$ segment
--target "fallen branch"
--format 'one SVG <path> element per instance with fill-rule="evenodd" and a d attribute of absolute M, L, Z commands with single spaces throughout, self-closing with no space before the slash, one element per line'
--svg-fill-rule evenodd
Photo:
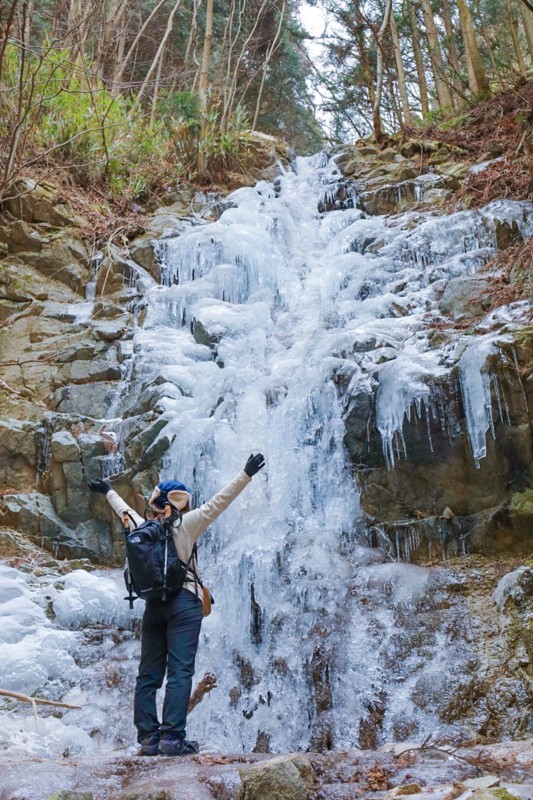
<path fill-rule="evenodd" d="M 82 707 L 56 701 L 52 701 L 40 698 L 36 698 L 20 693 L 14 692 L 7 690 L 0 689 L 0 696 L 3 696 L 31 703 L 33 709 L 34 717 L 37 718 L 37 704 L 48 705 L 70 709 L 79 709 Z"/>
<path fill-rule="evenodd" d="M 195 688 L 193 693 L 189 701 L 187 713 L 189 714 L 203 699 L 205 695 L 217 686 L 217 677 L 213 673 L 207 672 Z"/>

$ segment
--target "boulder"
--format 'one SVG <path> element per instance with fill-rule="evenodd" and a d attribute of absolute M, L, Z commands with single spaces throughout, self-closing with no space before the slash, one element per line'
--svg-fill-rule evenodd
<path fill-rule="evenodd" d="M 96 295 L 102 296 L 120 292 L 125 286 L 129 286 L 133 277 L 132 264 L 121 256 L 115 248 L 110 248 L 110 254 L 102 262 L 98 270 L 96 288 Z"/>
<path fill-rule="evenodd" d="M 475 275 L 455 278 L 448 282 L 439 303 L 439 310 L 455 321 L 477 317 L 485 314 L 490 306 L 491 299 L 488 293 L 490 285 L 489 281 L 479 276 Z"/>
<path fill-rule="evenodd" d="M 0 486 L 2 490 L 9 489 L 17 491 L 26 489 L 35 486 L 38 469 L 38 438 L 40 426 L 35 423 L 23 420 L 9 419 L 0 420 Z"/>
<path fill-rule="evenodd" d="M 139 237 L 129 244 L 130 257 L 150 273 L 159 284 L 161 276 L 161 267 L 159 257 L 159 246 L 156 240 L 143 237 Z"/>
<path fill-rule="evenodd" d="M 11 300 L 0 299 L 0 326 L 8 320 L 8 319 L 13 317 L 28 309 L 31 304 L 32 300 L 19 300 L 15 301 Z"/>
<path fill-rule="evenodd" d="M 83 360 L 81 361 L 74 361 L 70 364 L 69 377 L 70 381 L 76 384 L 82 384 L 106 381 L 119 381 L 122 377 L 122 373 L 119 367 L 104 360 L 98 361 L 91 361 Z"/>
<path fill-rule="evenodd" d="M 53 405 L 56 411 L 66 414 L 70 414 L 95 419 L 102 419 L 106 417 L 108 409 L 116 395 L 117 388 L 115 383 L 99 381 L 98 382 L 63 386 L 54 393 Z"/>
<path fill-rule="evenodd" d="M 108 342 L 123 338 L 125 337 L 128 327 L 131 322 L 131 315 L 127 314 L 123 314 L 115 319 L 99 320 L 95 320 L 92 325 L 92 334 L 97 340 L 108 341 Z"/>
<path fill-rule="evenodd" d="M 367 190 L 362 193 L 360 197 L 361 206 L 364 211 L 371 215 L 384 215 L 399 212 L 397 211 L 405 210 L 407 206 L 418 201 L 418 194 L 414 180 L 409 180 L 399 183 L 378 179 L 373 182 L 371 181 L 366 185 L 378 184 L 379 188 Z"/>
<path fill-rule="evenodd" d="M 59 558 L 91 558 L 95 553 L 78 541 L 74 530 L 58 517 L 49 496 L 35 492 L 24 494 L 16 494 L 6 495 L 0 499 L 0 525 L 6 526 L 22 532 L 33 542 L 52 552 Z"/>
<path fill-rule="evenodd" d="M 132 465 L 134 471 L 147 469 L 152 465 L 157 465 L 170 446 L 171 440 L 168 436 L 160 434 L 168 424 L 168 420 L 159 417 L 155 422 L 148 427 L 144 429 L 127 444 L 125 451 L 127 462 Z"/>
<path fill-rule="evenodd" d="M 0 242 L 4 242 L 7 246 L 8 252 L 13 253 L 39 253 L 49 242 L 49 238 L 44 236 L 27 223 L 20 220 L 8 225 L 0 227 Z"/>
<path fill-rule="evenodd" d="M 61 430 L 54 433 L 51 438 L 52 457 L 54 461 L 59 463 L 68 462 L 80 462 L 80 448 L 74 436 L 68 430 Z"/>
<path fill-rule="evenodd" d="M 73 220 L 73 215 L 65 206 L 57 203 L 57 189 L 49 184 L 39 184 L 30 178 L 18 179 L 8 192 L 8 196 L 5 202 L 6 207 L 14 217 L 32 223 L 45 223 L 54 227 L 59 227 L 71 224 Z"/>
<path fill-rule="evenodd" d="M 444 177 L 444 182 L 446 187 L 452 189 L 456 189 L 460 186 L 462 179 L 466 177 L 469 171 L 469 167 L 466 163 L 451 161 L 444 161 L 446 162 L 434 166 L 435 172 Z"/>
<path fill-rule="evenodd" d="M 197 343 L 203 345 L 210 347 L 212 349 L 216 347 L 216 346 L 227 330 L 224 326 L 216 323 L 211 323 L 211 330 L 208 329 L 208 324 L 203 322 L 196 317 L 194 317 L 191 324 L 193 336 Z"/>
<path fill-rule="evenodd" d="M 381 161 L 388 163 L 394 162 L 397 152 L 394 148 L 385 148 L 384 150 L 378 151 L 377 156 Z"/>
<path fill-rule="evenodd" d="M 307 800 L 315 779 L 315 772 L 307 756 L 301 754 L 293 755 L 289 754 L 277 757 L 260 763 L 248 768 L 240 768 L 241 785 L 236 800 L 291 800 Z"/>
<path fill-rule="evenodd" d="M 60 235 L 48 240 L 40 239 L 38 248 L 29 248 L 27 244 L 18 246 L 16 251 L 18 259 L 33 267 L 47 278 L 53 278 L 65 284 L 78 294 L 85 295 L 85 288 L 89 278 L 87 266 L 88 262 L 88 255 L 86 249 L 82 243 L 68 236 Z"/>
<path fill-rule="evenodd" d="M 276 137 L 257 131 L 248 131 L 245 135 L 245 144 L 247 156 L 246 162 L 251 165 L 248 170 L 248 175 L 256 180 L 265 180 L 272 181 L 283 172 L 284 168 L 288 167 L 294 155 L 288 145 Z"/>

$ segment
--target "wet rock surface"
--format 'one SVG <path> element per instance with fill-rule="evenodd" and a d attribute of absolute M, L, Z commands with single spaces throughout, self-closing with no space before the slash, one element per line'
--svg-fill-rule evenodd
<path fill-rule="evenodd" d="M 456 748 L 444 743 L 419 747 L 408 742 L 384 747 L 380 751 L 349 751 L 331 754 L 288 754 L 283 756 L 239 755 L 207 753 L 181 759 L 156 758 L 144 759 L 127 754 L 114 754 L 103 758 L 65 758 L 60 762 L 49 762 L 45 759 L 3 759 L 2 788 L 7 798 L 25 797 L 30 800 L 210 800 L 330 800 L 352 800 L 358 796 L 385 800 L 408 795 L 418 800 L 437 798 L 452 800 L 460 796 L 481 800 L 527 799 L 532 791 L 533 747 L 531 742 L 523 741 L 480 747 Z"/>

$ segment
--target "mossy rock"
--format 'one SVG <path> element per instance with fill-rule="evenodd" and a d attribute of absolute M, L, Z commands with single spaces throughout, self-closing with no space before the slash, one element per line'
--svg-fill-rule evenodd
<path fill-rule="evenodd" d="M 525 515 L 533 517 L 533 489 L 529 489 L 523 492 L 518 492 L 512 495 L 509 505 L 509 512 L 513 515 Z"/>

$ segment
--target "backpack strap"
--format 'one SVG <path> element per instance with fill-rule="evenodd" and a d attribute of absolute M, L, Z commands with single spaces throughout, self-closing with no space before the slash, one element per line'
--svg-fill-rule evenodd
<path fill-rule="evenodd" d="M 172 536 L 174 524 L 177 520 L 177 529 L 181 526 L 182 520 L 182 516 L 181 512 L 177 511 L 169 505 L 165 509 L 165 526 L 168 526 L 168 531 Z M 197 571 L 195 567 L 197 555 L 197 546 L 195 542 L 188 560 L 186 563 L 187 573 L 191 572 L 194 579 L 196 595 L 197 593 L 198 595 L 197 588 L 199 584 L 203 589 L 203 584 L 197 573 Z M 166 556 L 165 558 L 165 591 L 166 589 Z"/>

